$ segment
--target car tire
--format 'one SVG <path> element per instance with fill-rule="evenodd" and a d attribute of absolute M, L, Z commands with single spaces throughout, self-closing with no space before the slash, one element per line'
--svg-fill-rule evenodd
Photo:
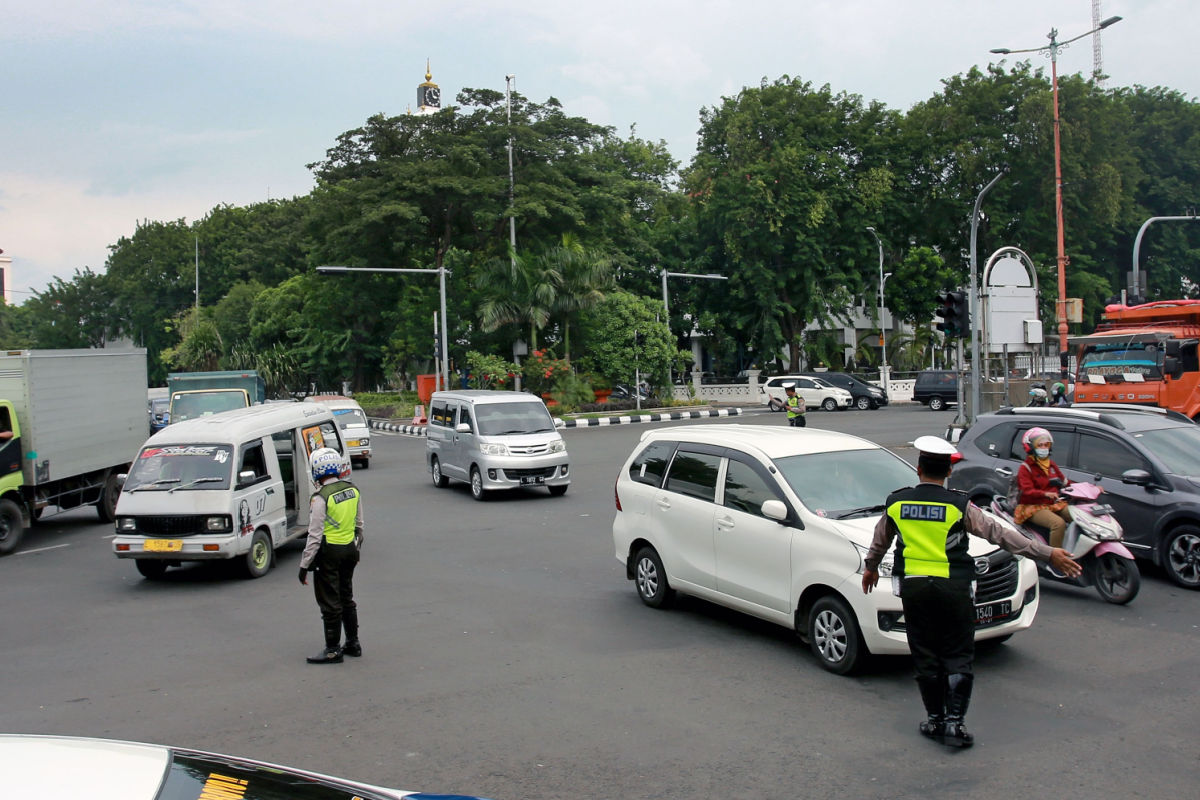
<path fill-rule="evenodd" d="M 669 581 L 660 557 L 654 548 L 648 546 L 640 549 L 634 557 L 634 581 L 639 597 L 645 605 L 654 608 L 666 608 L 674 599 L 674 590 L 670 588 Z"/>
<path fill-rule="evenodd" d="M 861 396 L 855 400 L 855 404 L 856 408 L 863 411 L 870 410 L 873 406 L 872 402 L 869 397 Z"/>
<path fill-rule="evenodd" d="M 836 400 L 832 398 L 827 398 L 823 401 L 821 406 L 823 410 L 830 412 L 838 410 L 838 404 Z"/>
<path fill-rule="evenodd" d="M 166 573 L 168 566 L 166 561 L 154 559 L 135 559 L 135 566 L 140 575 L 147 580 L 157 580 L 162 578 Z"/>
<path fill-rule="evenodd" d="M 1112 553 L 1104 553 L 1093 560 L 1093 583 L 1097 591 L 1106 602 L 1121 605 L 1131 602 L 1136 596 L 1140 588 L 1140 573 L 1134 561 Z"/>
<path fill-rule="evenodd" d="M 1179 586 L 1191 589 L 1200 589 L 1200 528 L 1192 525 L 1181 525 L 1168 532 L 1163 542 L 1161 563 L 1170 579 Z"/>
<path fill-rule="evenodd" d="M 441 472 L 439 459 L 434 455 L 431 460 L 431 474 L 433 485 L 438 488 L 444 488 L 449 484 L 449 479 Z"/>
<path fill-rule="evenodd" d="M 478 501 L 485 501 L 487 498 L 487 491 L 483 487 L 481 474 L 477 466 L 472 466 L 470 473 L 470 489 L 473 498 Z"/>
<path fill-rule="evenodd" d="M 101 496 L 95 504 L 98 516 L 101 522 L 110 523 L 114 521 L 116 507 L 120 492 L 120 487 L 115 473 L 110 473 L 105 480 Z"/>
<path fill-rule="evenodd" d="M 836 674 L 847 675 L 857 668 L 865 652 L 857 621 L 848 605 L 839 597 L 828 595 L 816 601 L 809 614 L 808 631 L 811 649 L 823 668 Z"/>
<path fill-rule="evenodd" d="M 946 407 L 946 403 L 940 396 L 932 396 L 928 402 L 928 406 L 931 411 L 941 411 Z"/>
<path fill-rule="evenodd" d="M 253 535 L 249 550 L 244 557 L 243 570 L 247 578 L 254 579 L 261 577 L 270 570 L 273 558 L 273 552 L 270 540 L 265 531 L 259 528 Z"/>
<path fill-rule="evenodd" d="M 558 497 L 565 495 L 569 485 L 552 485 L 547 487 L 551 496 Z"/>
<path fill-rule="evenodd" d="M 21 509 L 17 504 L 9 500 L 0 500 L 0 555 L 11 553 L 18 545 L 24 533 L 24 521 Z"/>

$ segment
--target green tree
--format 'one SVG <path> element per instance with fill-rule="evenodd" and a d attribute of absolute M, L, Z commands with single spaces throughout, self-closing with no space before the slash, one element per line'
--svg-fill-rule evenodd
<path fill-rule="evenodd" d="M 27 338 L 34 347 L 45 349 L 64 348 L 100 348 L 108 341 L 113 319 L 113 301 L 112 294 L 104 277 L 85 268 L 76 270 L 72 280 L 66 282 L 57 276 L 45 290 L 38 292 L 24 304 L 24 315 L 28 322 Z"/>
<path fill-rule="evenodd" d="M 674 338 L 662 317 L 661 303 L 622 291 L 614 291 L 582 314 L 580 326 L 583 356 L 578 360 L 582 369 L 600 375 L 611 383 L 633 383 L 636 370 L 640 370 L 643 380 L 662 390 L 670 385 L 670 369 L 680 367 L 690 359 L 691 354 L 678 350 Z M 638 345 L 635 335 L 642 336 L 642 345 Z"/>
<path fill-rule="evenodd" d="M 217 369 L 225 350 L 217 325 L 213 321 L 211 313 L 206 310 L 190 309 L 179 314 L 172 322 L 172 326 L 179 332 L 179 344 L 165 348 L 160 354 L 163 364 L 171 369 L 181 371 L 211 371 Z"/>

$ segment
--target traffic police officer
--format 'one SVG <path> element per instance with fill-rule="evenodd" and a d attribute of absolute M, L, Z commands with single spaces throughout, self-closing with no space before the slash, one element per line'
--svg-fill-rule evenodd
<path fill-rule="evenodd" d="M 872 544 L 866 556 L 862 582 L 863 592 L 868 593 L 878 584 L 878 566 L 895 537 L 897 541 L 893 571 L 903 606 L 908 643 L 914 660 L 917 684 L 929 718 L 918 726 L 921 734 L 952 747 L 970 747 L 974 740 L 963 724 L 973 685 L 975 614 L 973 599 L 974 563 L 968 552 L 968 534 L 975 534 L 1010 552 L 1050 562 L 1058 571 L 1074 576 L 1082 571 L 1067 551 L 1030 540 L 988 517 L 962 493 L 944 488 L 956 447 L 937 437 L 925 436 L 916 439 L 918 485 L 893 492 L 887 499 L 884 512 L 875 529 Z"/>
<path fill-rule="evenodd" d="M 363 518 L 359 490 L 346 480 L 341 479 L 342 456 L 331 448 L 320 448 L 313 452 L 310 461 L 313 478 L 321 489 L 311 497 L 308 536 L 299 571 L 299 581 L 307 586 L 307 572 L 314 571 L 314 592 L 324 625 L 325 647 L 319 654 L 307 658 L 308 663 L 322 664 L 341 663 L 344 655 L 361 656 L 362 651 L 358 636 L 357 608 L 353 595 L 353 573 L 358 562 L 363 536 Z M 340 645 L 343 626 L 345 631 L 345 645 Z"/>
<path fill-rule="evenodd" d="M 793 427 L 805 427 L 805 407 L 803 399 L 796 393 L 795 382 L 785 382 L 782 385 L 786 393 L 785 406 L 789 425 Z"/>

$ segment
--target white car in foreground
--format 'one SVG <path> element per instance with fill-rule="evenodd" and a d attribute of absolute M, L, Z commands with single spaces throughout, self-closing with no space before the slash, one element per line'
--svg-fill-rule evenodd
<path fill-rule="evenodd" d="M 174 800 L 178 798 L 236 798 L 240 800 L 394 800 L 398 798 L 439 800 L 481 800 L 467 796 L 421 794 L 358 783 L 311 772 L 266 763 L 200 751 L 114 740 L 53 736 L 0 734 L 0 798 L 50 800 Z"/>
<path fill-rule="evenodd" d="M 819 430 L 721 424 L 663 428 L 646 432 L 616 479 L 615 496 L 617 511 L 613 524 L 615 554 L 646 606 L 667 606 L 675 591 L 688 594 L 797 630 L 826 669 L 843 675 L 855 669 L 867 654 L 908 654 L 901 600 L 888 591 L 892 553 L 880 564 L 881 587 L 867 596 L 861 589 L 862 563 L 887 496 L 894 490 L 917 483 L 916 469 L 889 451 L 857 436 Z M 982 539 L 971 537 L 970 552 L 976 562 L 976 640 L 1003 639 L 1032 625 L 1039 603 L 1037 571 L 1033 562 L 1013 556 Z"/>
<path fill-rule="evenodd" d="M 774 411 L 783 411 L 786 398 L 786 391 L 782 384 L 789 382 L 795 383 L 797 394 L 803 398 L 806 409 L 820 408 L 827 411 L 843 410 L 851 408 L 854 401 L 849 391 L 832 385 L 822 379 L 803 376 L 778 376 L 770 379 L 760 387 L 760 401 Z"/>

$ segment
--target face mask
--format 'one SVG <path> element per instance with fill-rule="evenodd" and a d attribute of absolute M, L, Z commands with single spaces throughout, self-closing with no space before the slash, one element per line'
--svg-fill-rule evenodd
<path fill-rule="evenodd" d="M 1035 453 L 1036 457 L 1040 459 L 1047 459 L 1050 453 L 1050 448 L 1044 447 L 1035 448 Z"/>

